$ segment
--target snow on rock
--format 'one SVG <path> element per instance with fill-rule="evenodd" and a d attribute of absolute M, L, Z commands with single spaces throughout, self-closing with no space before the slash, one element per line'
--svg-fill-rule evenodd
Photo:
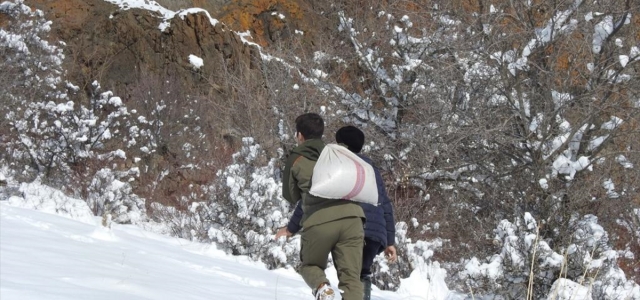
<path fill-rule="evenodd" d="M 590 300 L 592 299 L 590 289 L 577 283 L 567 279 L 563 278 L 558 278 L 553 284 L 550 292 L 549 292 L 547 300 L 566 300 L 573 299 Z"/>
<path fill-rule="evenodd" d="M 184 20 L 187 15 L 193 14 L 204 13 L 209 19 L 210 23 L 214 26 L 218 24 L 220 22 L 216 19 L 212 18 L 208 11 L 200 8 L 190 8 L 188 9 L 182 10 L 177 13 L 179 17 L 183 20 Z"/>
<path fill-rule="evenodd" d="M 138 8 L 159 13 L 159 14 L 165 18 L 172 18 L 176 14 L 172 11 L 163 7 L 155 1 L 151 0 L 105 0 L 105 1 L 116 5 L 120 7 L 121 9 L 126 10 L 134 8 Z"/>
<path fill-rule="evenodd" d="M 190 14 L 205 13 L 209 19 L 211 24 L 215 26 L 219 21 L 216 19 L 212 18 L 208 11 L 201 8 L 191 8 L 182 10 L 175 12 L 164 7 L 155 1 L 149 0 L 104 0 L 120 7 L 121 9 L 126 10 L 134 8 L 138 8 L 157 13 L 163 20 L 158 27 L 161 31 L 164 31 L 170 27 L 170 20 L 173 19 L 176 15 L 183 19 Z"/>
<path fill-rule="evenodd" d="M 190 55 L 189 56 L 189 61 L 190 63 L 193 67 L 193 69 L 200 69 L 204 64 L 203 59 L 199 57 L 192 54 Z"/>
<path fill-rule="evenodd" d="M 285 16 L 283 14 L 276 12 L 272 12 L 271 14 L 272 16 L 276 16 L 280 19 L 285 19 Z"/>

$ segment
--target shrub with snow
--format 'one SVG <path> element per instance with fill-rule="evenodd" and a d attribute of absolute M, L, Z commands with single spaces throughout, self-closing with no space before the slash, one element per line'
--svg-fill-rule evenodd
<path fill-rule="evenodd" d="M 121 100 L 109 91 L 102 91 L 97 80 L 85 93 L 80 88 L 65 80 L 65 73 L 62 67 L 64 56 L 62 50 L 64 43 L 52 43 L 48 41 L 51 22 L 46 20 L 42 11 L 29 8 L 20 0 L 0 3 L 0 13 L 9 17 L 7 25 L 0 29 L 0 67 L 3 71 L 0 77 L 0 86 L 4 92 L 0 96 L 0 113 L 3 117 L 0 162 L 8 166 L 15 179 L 19 181 L 32 181 L 36 179 L 53 187 L 72 192 L 77 197 L 87 198 L 96 214 L 112 213 L 116 222 L 133 222 L 144 216 L 144 201 L 132 193 L 129 181 L 138 176 L 136 168 L 122 164 L 128 155 L 115 144 L 136 144 L 130 128 L 133 117 Z"/>
<path fill-rule="evenodd" d="M 94 217 L 86 202 L 80 199 L 72 198 L 67 196 L 61 191 L 42 184 L 38 181 L 30 183 L 22 183 L 19 188 L 22 196 L 12 196 L 7 200 L 10 205 L 39 210 L 44 212 L 58 214 L 76 220 L 90 224 L 97 224 Z"/>
<path fill-rule="evenodd" d="M 494 244 L 501 245 L 500 252 L 484 260 L 473 257 L 464 261 L 459 273 L 449 282 L 462 291 L 470 291 L 477 295 L 492 295 L 501 299 L 523 299 L 530 295 L 535 299 L 565 299 L 561 287 L 566 287 L 593 299 L 640 299 L 640 288 L 632 281 L 628 281 L 617 264 L 618 253 L 609 244 L 608 235 L 597 222 L 597 218 L 591 214 L 580 219 L 574 218 L 570 225 L 574 234 L 566 247 L 560 247 L 558 252 L 552 249 L 545 238 L 539 235 L 538 224 L 530 214 L 526 213 L 524 218 L 517 218 L 513 223 L 507 220 L 501 221 L 495 231 Z"/>
<path fill-rule="evenodd" d="M 192 203 L 187 212 L 153 203 L 154 209 L 161 211 L 162 219 L 171 224 L 173 233 L 185 238 L 213 242 L 226 251 L 235 255 L 246 255 L 266 263 L 268 267 L 292 266 L 298 261 L 299 241 L 295 238 L 282 245 L 282 241 L 274 241 L 275 231 L 286 224 L 288 217 L 289 205 L 281 196 L 281 181 L 277 179 L 279 170 L 276 165 L 277 159 L 268 159 L 263 149 L 250 138 L 243 138 L 241 150 L 233 155 L 233 163 L 218 173 L 218 181 L 208 189 L 209 201 Z"/>
<path fill-rule="evenodd" d="M 409 225 L 405 222 L 396 222 L 396 248 L 398 257 L 396 263 L 389 263 L 383 252 L 375 258 L 372 268 L 372 282 L 379 288 L 385 290 L 397 290 L 401 287 L 401 283 L 403 279 L 411 277 L 414 272 L 420 273 L 419 277 L 423 275 L 428 277 L 424 279 L 430 280 L 429 275 L 433 270 L 440 270 L 438 262 L 432 260 L 435 251 L 442 247 L 442 240 L 438 238 L 431 241 L 418 240 L 414 242 L 407 235 Z M 444 281 L 440 284 L 444 285 Z M 443 276 L 438 278 L 445 278 Z"/>
<path fill-rule="evenodd" d="M 0 74 L 0 85 L 5 88 L 0 96 L 4 103 L 8 99 L 19 101 L 25 98 L 18 91 L 28 89 L 25 94 L 30 95 L 38 93 L 52 97 L 58 96 L 55 92 L 63 81 L 62 77 L 64 73 L 62 69 L 62 63 L 64 56 L 62 49 L 59 44 L 48 42 L 48 34 L 51 29 L 51 21 L 46 20 L 42 11 L 37 9 L 33 10 L 24 4 L 22 0 L 0 2 L 0 14 L 7 16 L 5 25 L 0 29 L 0 51 L 2 74 Z"/>
<path fill-rule="evenodd" d="M 110 215 L 111 220 L 118 223 L 138 223 L 144 219 L 146 209 L 145 208 L 144 200 L 133 193 L 131 185 L 128 182 L 120 181 L 127 177 L 128 173 L 116 172 L 108 168 L 104 168 L 97 172 L 94 176 L 87 190 L 88 194 L 87 202 L 96 216 L 102 216 Z"/>
<path fill-rule="evenodd" d="M 25 130 L 19 133 L 16 127 L 20 125 L 15 122 L 23 116 L 30 113 L 33 101 L 45 102 L 52 101 L 65 94 L 57 92 L 61 85 L 63 72 L 61 64 L 64 56 L 60 47 L 47 41 L 51 23 L 45 19 L 42 10 L 32 10 L 20 0 L 0 2 L 0 14 L 5 21 L 0 29 L 0 91 L 0 116 L 0 134 L 0 146 L 1 150 L 0 159 L 5 160 L 9 167 L 25 171 L 24 164 L 19 160 L 22 156 L 31 161 L 26 169 L 37 167 L 38 163 L 46 164 L 38 153 L 32 153 L 23 149 L 31 147 L 30 137 L 32 133 Z M 37 115 L 25 126 L 36 127 L 44 127 L 48 124 Z"/>

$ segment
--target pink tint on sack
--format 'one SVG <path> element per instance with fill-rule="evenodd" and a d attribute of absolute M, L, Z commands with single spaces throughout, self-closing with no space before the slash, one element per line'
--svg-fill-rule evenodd
<path fill-rule="evenodd" d="M 356 167 L 357 172 L 356 175 L 356 182 L 353 188 L 347 195 L 343 197 L 343 199 L 350 200 L 361 192 L 364 187 L 365 179 L 365 170 L 363 166 L 357 161 L 348 156 L 347 156 L 349 159 L 353 161 Z"/>

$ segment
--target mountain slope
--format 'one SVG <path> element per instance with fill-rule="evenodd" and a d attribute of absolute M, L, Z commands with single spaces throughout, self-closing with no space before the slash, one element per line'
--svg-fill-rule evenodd
<path fill-rule="evenodd" d="M 310 292 L 298 274 L 291 270 L 282 269 L 270 271 L 260 264 L 249 260 L 245 257 L 228 256 L 213 245 L 201 244 L 155 234 L 133 225 L 116 225 L 111 229 L 48 213 L 11 206 L 3 200 L 0 204 L 0 298 L 5 300 L 16 299 L 26 300 L 35 299 L 157 299 L 278 299 L 282 300 L 311 299 Z M 433 299 L 379 291 L 374 291 L 374 299 Z M 330 278 L 336 283 L 335 271 L 330 269 Z"/>

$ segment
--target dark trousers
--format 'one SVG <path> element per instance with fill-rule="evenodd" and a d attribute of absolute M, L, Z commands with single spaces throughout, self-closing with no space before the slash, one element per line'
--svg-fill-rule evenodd
<path fill-rule="evenodd" d="M 371 275 L 371 268 L 373 264 L 373 261 L 376 256 L 383 251 L 381 243 L 365 238 L 365 244 L 363 249 L 362 258 L 362 267 L 360 275 L 360 279 Z"/>

